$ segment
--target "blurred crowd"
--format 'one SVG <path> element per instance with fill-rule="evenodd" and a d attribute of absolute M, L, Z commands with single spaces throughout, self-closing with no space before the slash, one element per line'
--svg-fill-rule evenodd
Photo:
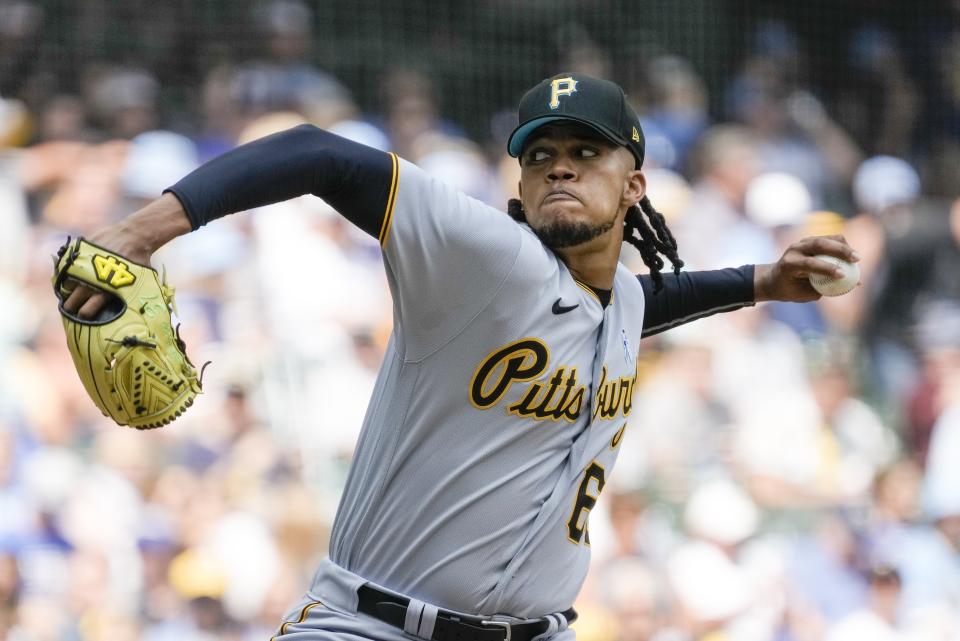
<path fill-rule="evenodd" d="M 823 101 L 801 73 L 805 45 L 785 22 L 762 23 L 719 96 L 711 96 L 693 64 L 674 54 L 645 60 L 642 85 L 621 78 L 601 46 L 588 44 L 571 53 L 562 66 L 624 81 L 647 135 L 646 173 L 651 201 L 666 216 L 689 270 L 774 261 L 795 238 L 842 233 L 861 255 L 862 284 L 852 294 L 811 304 L 766 304 L 701 320 L 646 340 L 635 403 L 617 467 L 590 519 L 594 563 L 578 605 L 580 641 L 960 641 L 960 170 L 948 150 L 960 148 L 960 127 L 934 144 L 916 144 L 928 95 L 906 72 L 901 42 L 865 18 L 849 48 L 862 75 L 839 100 Z M 51 257 L 69 234 L 88 234 L 138 208 L 200 163 L 238 144 L 306 121 L 406 158 L 472 196 L 502 208 L 515 191 L 520 169 L 499 140 L 472 140 L 439 108 L 440 87 L 422 70 L 394 67 L 382 78 L 383 106 L 378 114 L 360 109 L 346 84 L 311 62 L 311 8 L 296 0 L 273 0 L 255 14 L 263 51 L 245 63 L 213 65 L 197 83 L 202 113 L 186 126 L 165 121 L 157 71 L 106 62 L 85 71 L 82 93 L 0 97 L 0 641 L 247 641 L 268 639 L 305 588 L 316 562 L 325 554 L 332 518 L 390 328 L 392 308 L 377 244 L 313 196 L 225 218 L 173 243 L 155 255 L 178 288 L 178 314 L 193 362 L 212 360 L 201 399 L 171 427 L 142 433 L 118 428 L 98 413 L 74 374 L 50 285 Z M 931 65 L 951 113 L 960 116 L 960 21 L 955 19 Z M 0 56 L 13 56 L 40 21 L 31 2 L 0 1 Z M 622 260 L 643 272 L 639 255 L 627 246 Z"/>

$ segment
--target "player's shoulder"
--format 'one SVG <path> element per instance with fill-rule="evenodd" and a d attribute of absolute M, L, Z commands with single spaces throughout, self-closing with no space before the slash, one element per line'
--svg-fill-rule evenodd
<path fill-rule="evenodd" d="M 633 270 L 623 263 L 618 261 L 615 277 L 615 295 L 623 302 L 628 302 L 629 305 L 638 307 L 641 313 L 645 306 L 645 298 L 642 285 L 637 275 Z"/>
<path fill-rule="evenodd" d="M 635 286 L 642 289 L 639 282 L 638 274 L 632 269 L 621 261 L 618 261 L 615 275 L 615 279 L 618 285 L 629 287 Z"/>
<path fill-rule="evenodd" d="M 468 254 L 481 261 L 511 262 L 524 244 L 521 237 L 525 235 L 514 220 L 504 211 L 473 197 L 408 161 L 400 158 L 387 207 L 382 244 L 386 247 L 395 247 L 394 238 L 405 248 L 432 247 L 431 251 L 438 257 L 442 251 L 450 250 L 452 259 L 462 260 Z M 456 251 L 468 253 L 457 256 Z"/>
<path fill-rule="evenodd" d="M 506 212 L 464 192 L 456 186 L 445 181 L 410 161 L 394 155 L 397 163 L 395 178 L 398 198 L 405 195 L 414 203 L 418 203 L 425 206 L 434 203 L 448 207 L 467 208 L 481 213 L 485 215 L 495 215 L 499 218 L 509 218 Z"/>

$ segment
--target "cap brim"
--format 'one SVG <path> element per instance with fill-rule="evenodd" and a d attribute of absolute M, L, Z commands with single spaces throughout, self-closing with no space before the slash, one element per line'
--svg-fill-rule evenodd
<path fill-rule="evenodd" d="M 627 140 L 606 128 L 581 118 L 563 115 L 545 116 L 533 119 L 515 129 L 508 140 L 508 152 L 511 157 L 518 157 L 522 151 L 528 137 L 538 128 L 548 123 L 561 120 L 579 123 L 589 127 L 616 145 L 627 146 Z"/>

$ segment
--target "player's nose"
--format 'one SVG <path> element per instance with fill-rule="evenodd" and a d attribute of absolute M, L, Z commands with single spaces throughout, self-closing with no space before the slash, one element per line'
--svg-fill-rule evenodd
<path fill-rule="evenodd" d="M 559 180 L 572 180 L 576 178 L 577 174 L 575 166 L 566 155 L 558 155 L 550 167 L 547 175 L 548 181 L 553 182 Z"/>

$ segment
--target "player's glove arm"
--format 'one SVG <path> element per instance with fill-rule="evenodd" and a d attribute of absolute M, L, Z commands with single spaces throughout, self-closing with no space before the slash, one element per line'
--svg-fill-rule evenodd
<path fill-rule="evenodd" d="M 182 204 L 194 230 L 213 220 L 232 213 L 283 201 L 306 194 L 312 194 L 322 198 L 353 223 L 375 237 L 379 234 L 393 183 L 395 163 L 391 155 L 341 137 L 311 125 L 302 125 L 240 146 L 208 162 L 165 191 L 174 193 Z"/>
<path fill-rule="evenodd" d="M 737 268 L 706 271 L 682 272 L 678 275 L 670 273 L 663 274 L 664 289 L 655 295 L 652 279 L 646 275 L 638 275 L 645 295 L 645 309 L 642 336 L 650 336 L 691 321 L 721 312 L 731 311 L 754 304 L 754 265 L 748 265 Z"/>

